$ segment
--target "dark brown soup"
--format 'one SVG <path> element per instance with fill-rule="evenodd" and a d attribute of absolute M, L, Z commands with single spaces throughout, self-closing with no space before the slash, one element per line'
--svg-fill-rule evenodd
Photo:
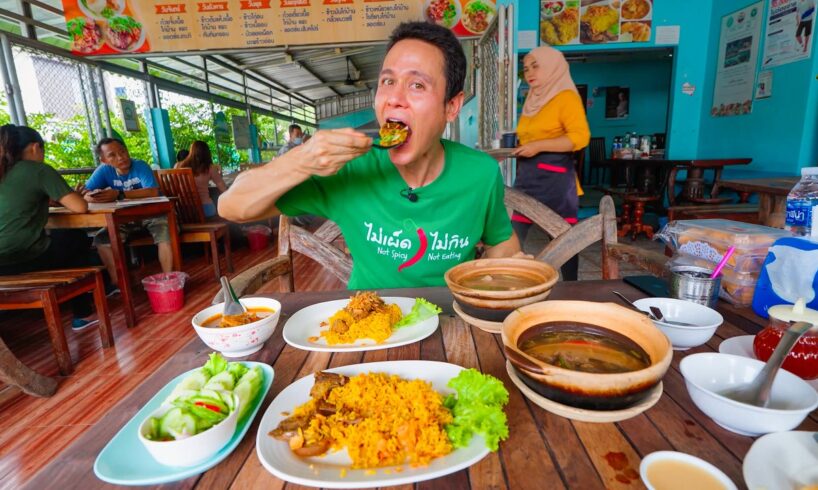
<path fill-rule="evenodd" d="M 488 291 L 510 291 L 528 288 L 539 284 L 543 281 L 535 277 L 514 274 L 500 273 L 494 273 L 490 274 L 478 274 L 466 277 L 459 281 L 460 285 L 467 288 Z"/>
<path fill-rule="evenodd" d="M 593 325 L 571 322 L 551 322 L 538 325 L 526 331 L 518 341 L 518 347 L 527 354 L 544 362 L 561 368 L 592 373 L 622 373 L 640 370 L 650 366 L 650 357 L 639 345 L 618 332 Z"/>

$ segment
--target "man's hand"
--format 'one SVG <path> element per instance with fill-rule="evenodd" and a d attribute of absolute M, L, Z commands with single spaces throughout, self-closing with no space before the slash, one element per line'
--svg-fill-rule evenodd
<path fill-rule="evenodd" d="M 343 129 L 319 131 L 306 143 L 294 148 L 292 156 L 299 159 L 298 169 L 308 175 L 327 176 L 334 175 L 349 161 L 367 152 L 371 147 L 372 139 L 360 132 L 347 128 Z"/>
<path fill-rule="evenodd" d="M 108 189 L 97 190 L 93 191 L 87 191 L 83 196 L 87 202 L 100 203 L 111 202 L 115 201 L 118 195 L 118 190 L 108 188 Z"/>

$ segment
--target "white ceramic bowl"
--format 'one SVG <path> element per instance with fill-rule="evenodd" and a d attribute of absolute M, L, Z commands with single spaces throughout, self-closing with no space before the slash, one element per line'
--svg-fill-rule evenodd
<path fill-rule="evenodd" d="M 665 319 L 692 324 L 696 326 L 691 327 L 675 325 L 660 321 L 653 322 L 670 340 L 674 350 L 684 350 L 704 344 L 711 338 L 717 329 L 723 322 L 723 316 L 716 311 L 706 306 L 674 298 L 644 298 L 633 302 L 639 309 L 648 312 L 651 306 L 658 307 L 662 312 Z"/>
<path fill-rule="evenodd" d="M 699 458 L 688 454 L 674 451 L 658 451 L 649 454 L 641 460 L 640 469 L 640 475 L 643 482 L 649 490 L 654 490 L 656 489 L 647 478 L 647 471 L 651 464 L 660 461 L 677 461 L 693 465 L 701 469 L 716 479 L 728 490 L 736 490 L 737 488 L 733 481 L 719 469 L 710 463 Z"/>
<path fill-rule="evenodd" d="M 236 428 L 240 401 L 234 394 L 234 407 L 231 413 L 223 421 L 207 430 L 188 438 L 170 441 L 154 441 L 147 439 L 145 435 L 150 430 L 148 420 L 152 417 L 160 417 L 174 406 L 170 404 L 164 404 L 143 421 L 139 428 L 138 437 L 151 455 L 158 463 L 169 466 L 181 467 L 194 466 L 208 460 L 226 445 L 234 435 Z"/>
<path fill-rule="evenodd" d="M 192 324 L 195 330 L 204 343 L 213 349 L 219 351 L 223 356 L 232 358 L 246 356 L 258 351 L 263 347 L 264 342 L 272 336 L 279 319 L 281 311 L 281 305 L 277 300 L 269 298 L 255 298 L 251 297 L 239 299 L 246 308 L 271 308 L 275 313 L 255 322 L 235 327 L 219 328 L 205 327 L 201 326 L 204 321 L 223 312 L 224 302 L 213 305 L 201 311 L 193 317 Z"/>
<path fill-rule="evenodd" d="M 770 405 L 765 409 L 733 400 L 717 394 L 751 382 L 764 365 L 761 361 L 733 355 L 717 353 L 699 353 L 686 356 L 680 363 L 680 369 L 685 379 L 687 389 L 695 405 L 718 424 L 727 429 L 743 435 L 756 436 L 768 433 L 792 430 L 804 420 L 810 412 L 818 407 L 818 394 L 808 383 L 797 376 L 783 369 L 779 370 L 772 387 Z"/>

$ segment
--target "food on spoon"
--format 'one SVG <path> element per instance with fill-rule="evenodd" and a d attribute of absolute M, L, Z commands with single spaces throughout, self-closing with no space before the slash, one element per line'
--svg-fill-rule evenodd
<path fill-rule="evenodd" d="M 345 448 L 351 459 L 353 468 L 372 468 L 409 463 L 413 466 L 426 465 L 432 460 L 450 453 L 456 448 L 467 446 L 475 434 L 481 435 L 490 449 L 497 450 L 499 441 L 508 438 L 507 420 L 502 408 L 508 401 L 508 393 L 498 379 L 467 368 L 447 384 L 458 392 L 445 397 L 436 391 L 429 382 L 421 379 L 410 380 L 384 373 L 365 373 L 349 377 L 339 374 L 324 372 L 315 373 L 315 382 L 308 401 L 294 409 L 269 435 L 286 442 L 295 454 L 302 457 L 318 456 Z"/>
<path fill-rule="evenodd" d="M 205 431 L 224 420 L 234 409 L 238 409 L 237 417 L 239 421 L 246 414 L 260 390 L 264 380 L 264 373 L 257 365 L 251 369 L 242 363 L 228 362 L 218 353 L 211 353 L 208 362 L 201 368 L 190 374 L 177 385 L 164 403 L 174 406 L 161 417 L 149 418 L 150 430 L 146 435 L 147 439 L 157 441 L 169 441 L 190 437 Z M 238 401 L 238 408 L 234 405 Z"/>
<path fill-rule="evenodd" d="M 409 132 L 408 126 L 402 122 L 398 121 L 387 121 L 381 128 L 379 132 L 380 138 L 380 145 L 385 146 L 396 146 L 405 142 L 408 136 Z"/>

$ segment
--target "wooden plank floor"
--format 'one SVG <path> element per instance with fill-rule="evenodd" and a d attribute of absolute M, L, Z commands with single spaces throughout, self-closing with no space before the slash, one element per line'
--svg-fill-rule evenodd
<path fill-rule="evenodd" d="M 73 375 L 60 378 L 59 390 L 52 398 L 43 399 L 24 395 L 18 389 L 0 384 L 0 488 L 18 488 L 32 478 L 36 473 L 96 422 L 99 417 L 117 404 L 122 397 L 139 385 L 143 377 L 159 368 L 169 357 L 196 336 L 189 322 L 193 315 L 210 303 L 219 286 L 213 277 L 210 264 L 202 256 L 185 259 L 184 270 L 191 276 L 186 286 L 186 303 L 182 310 L 168 314 L 154 314 L 141 287 L 134 287 L 138 323 L 134 329 L 126 329 L 119 296 L 109 299 L 116 345 L 112 348 L 102 349 L 97 329 L 74 332 L 70 329 L 67 308 L 64 317 L 67 338 L 75 368 Z M 57 366 L 52 353 L 41 310 L 0 313 L 0 334 L 15 354 L 28 365 L 45 375 L 58 376 Z M 296 255 L 296 291 L 340 290 L 346 286 L 305 256 Z M 600 279 L 599 246 L 583 251 L 580 262 L 580 279 Z M 234 252 L 235 271 L 242 271 L 262 261 L 275 256 L 275 247 L 254 254 L 243 248 Z M 158 265 L 154 263 L 131 274 L 141 277 L 158 272 Z M 638 245 L 655 249 L 657 244 L 642 240 Z M 624 275 L 637 272 L 626 268 Z"/>

